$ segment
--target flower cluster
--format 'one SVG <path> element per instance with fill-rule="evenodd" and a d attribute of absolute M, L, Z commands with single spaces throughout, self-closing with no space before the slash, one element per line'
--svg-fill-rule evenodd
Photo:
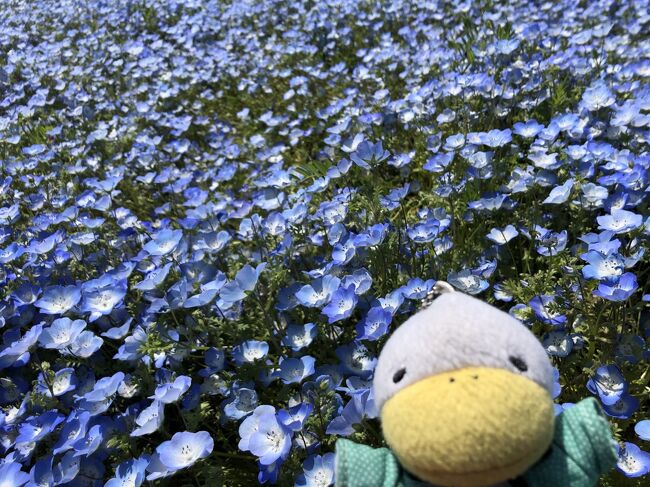
<path fill-rule="evenodd" d="M 464 2 L 441 0 L 322 1 L 114 0 L 6 2 L 0 12 L 0 404 L 0 484 L 15 486 L 253 485 L 258 482 L 315 487 L 334 483 L 333 443 L 342 435 L 373 446 L 383 445 L 372 390 L 373 370 L 385 338 L 416 310 L 439 279 L 510 312 L 538 335 L 555 364 L 557 414 L 589 394 L 598 398 L 619 443 L 618 471 L 605 484 L 650 473 L 648 398 L 650 319 L 650 21 L 648 1 Z"/>

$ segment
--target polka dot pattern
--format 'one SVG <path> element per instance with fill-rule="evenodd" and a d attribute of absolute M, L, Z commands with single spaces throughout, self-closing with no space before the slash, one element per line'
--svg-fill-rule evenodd
<path fill-rule="evenodd" d="M 580 402 L 557 417 L 555 427 L 555 436 L 549 453 L 522 476 L 529 487 L 563 486 L 570 487 L 590 487 L 596 485 L 600 476 L 615 467 L 617 456 L 609 425 L 602 413 L 599 405 L 593 397 Z M 364 445 L 360 445 L 341 438 L 336 445 L 336 487 L 425 487 L 426 484 L 411 477 L 403 470 L 390 450 L 386 448 L 375 449 Z"/>

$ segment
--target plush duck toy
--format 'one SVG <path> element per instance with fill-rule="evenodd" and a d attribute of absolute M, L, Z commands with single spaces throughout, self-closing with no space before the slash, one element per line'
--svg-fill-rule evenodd
<path fill-rule="evenodd" d="M 553 369 L 545 350 L 526 326 L 508 314 L 475 298 L 453 290 L 450 284 L 439 282 L 434 290 L 439 296 L 400 326 L 387 341 L 378 359 L 373 384 L 375 400 L 388 448 L 375 449 L 343 439 L 338 440 L 336 447 L 336 485 L 342 487 L 416 487 L 429 485 L 471 487 L 503 485 L 584 487 L 595 485 L 600 476 L 615 465 L 617 454 L 608 423 L 594 398 L 585 399 L 556 417 L 552 398 Z"/>

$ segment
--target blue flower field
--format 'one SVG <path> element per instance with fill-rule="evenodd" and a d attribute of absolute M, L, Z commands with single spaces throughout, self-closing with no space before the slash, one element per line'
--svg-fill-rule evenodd
<path fill-rule="evenodd" d="M 260 484 L 324 487 L 334 483 L 334 442 L 342 436 L 375 447 L 384 445 L 371 386 L 377 356 L 390 333 L 416 311 L 438 279 L 516 316 L 539 337 L 556 367 L 556 414 L 587 396 L 597 397 L 619 443 L 618 468 L 601 485 L 647 485 L 650 479 L 650 9 L 647 0 L 470 1 L 101 0 L 1 0 L 0 9 L 0 486 L 248 486 Z"/>

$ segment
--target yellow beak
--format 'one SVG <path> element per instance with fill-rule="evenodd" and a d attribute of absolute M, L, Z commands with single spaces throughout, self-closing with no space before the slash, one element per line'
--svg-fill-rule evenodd
<path fill-rule="evenodd" d="M 495 484 L 518 476 L 539 460 L 550 445 L 554 432 L 554 411 L 551 397 L 544 388 L 527 378 L 500 368 L 472 367 L 452 371 L 431 376 L 404 388 L 386 402 L 381 411 L 381 423 L 386 441 L 405 469 L 422 480 L 441 486 L 475 487 Z"/>

